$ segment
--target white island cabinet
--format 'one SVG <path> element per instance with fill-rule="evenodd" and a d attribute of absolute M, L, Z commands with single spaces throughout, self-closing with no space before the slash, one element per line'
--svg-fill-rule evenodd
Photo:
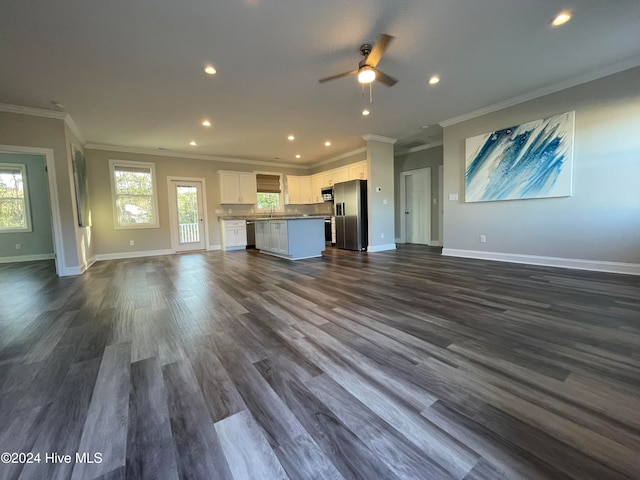
<path fill-rule="evenodd" d="M 308 258 L 320 257 L 325 248 L 324 217 L 318 216 L 311 217 L 288 217 L 255 219 L 256 231 L 256 247 L 262 253 L 273 255 L 293 260 Z"/>

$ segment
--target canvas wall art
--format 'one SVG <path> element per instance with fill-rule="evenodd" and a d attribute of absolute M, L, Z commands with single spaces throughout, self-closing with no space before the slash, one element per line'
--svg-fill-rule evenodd
<path fill-rule="evenodd" d="M 88 192 L 88 183 L 86 165 L 86 161 L 83 152 L 74 145 L 71 145 L 72 157 L 72 163 L 74 178 L 77 208 L 78 224 L 81 227 L 87 227 L 91 226 L 90 208 Z"/>
<path fill-rule="evenodd" d="M 539 198 L 570 196 L 572 190 L 573 144 L 575 111 L 472 137 L 466 139 L 465 202 L 477 202 Z"/>

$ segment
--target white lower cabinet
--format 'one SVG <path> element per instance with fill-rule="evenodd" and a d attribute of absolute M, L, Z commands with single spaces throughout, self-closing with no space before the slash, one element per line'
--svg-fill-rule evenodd
<path fill-rule="evenodd" d="M 222 246 L 223 250 L 237 250 L 246 248 L 247 244 L 246 220 L 222 220 L 221 222 Z"/>

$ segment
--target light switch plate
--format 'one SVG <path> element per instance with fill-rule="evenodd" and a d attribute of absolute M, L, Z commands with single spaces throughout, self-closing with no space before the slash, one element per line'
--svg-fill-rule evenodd
<path fill-rule="evenodd" d="M 458 193 L 452 193 L 448 195 L 448 199 L 451 201 L 456 201 L 460 198 L 459 197 Z"/>

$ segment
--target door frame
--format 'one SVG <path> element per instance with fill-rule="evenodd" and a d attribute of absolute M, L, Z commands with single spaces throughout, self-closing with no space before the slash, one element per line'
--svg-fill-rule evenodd
<path fill-rule="evenodd" d="M 406 177 L 412 175 L 423 172 L 427 172 L 429 177 L 429 184 L 427 185 L 429 193 L 428 203 L 429 211 L 429 221 L 431 222 L 432 211 L 431 186 L 431 166 L 402 172 L 401 171 L 400 184 L 400 243 L 407 243 L 406 232 L 406 214 L 404 213 L 406 210 Z M 432 239 L 431 224 L 428 225 L 429 237 L 427 240 L 427 245 L 432 245 Z"/>
<path fill-rule="evenodd" d="M 172 190 L 173 186 L 173 182 L 185 181 L 186 182 L 200 182 L 202 186 L 202 196 L 204 247 L 205 251 L 209 250 L 209 234 L 207 208 L 206 191 L 206 182 L 204 178 L 196 177 L 174 176 L 168 176 L 167 179 L 169 216 L 170 233 L 171 241 L 171 247 L 174 254 L 179 251 L 179 243 L 177 227 L 174 221 L 177 217 L 177 212 L 175 203 L 172 201 L 175 199 L 175 195 Z"/>
<path fill-rule="evenodd" d="M 56 273 L 59 276 L 70 275 L 66 271 L 66 260 L 64 254 L 64 241 L 62 233 L 62 225 L 58 195 L 56 175 L 53 149 L 47 148 L 4 145 L 0 145 L 0 152 L 5 153 L 13 153 L 44 156 L 49 187 L 50 208 L 54 254 L 54 261 Z"/>

